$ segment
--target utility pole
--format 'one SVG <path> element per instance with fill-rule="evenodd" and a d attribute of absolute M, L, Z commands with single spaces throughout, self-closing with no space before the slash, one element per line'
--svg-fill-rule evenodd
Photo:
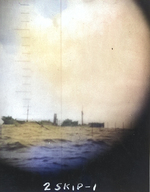
<path fill-rule="evenodd" d="M 28 103 L 27 112 L 27 122 L 28 122 L 29 110 L 29 105 Z"/>
<path fill-rule="evenodd" d="M 82 108 L 81 115 L 81 123 L 83 127 L 83 118 L 84 112 L 83 114 L 83 110 Z"/>
<path fill-rule="evenodd" d="M 56 127 L 57 123 L 57 114 L 54 114 L 53 126 L 54 124 Z"/>

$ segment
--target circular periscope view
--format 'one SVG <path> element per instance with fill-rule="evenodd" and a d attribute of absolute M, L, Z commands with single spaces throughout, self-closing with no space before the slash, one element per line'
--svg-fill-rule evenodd
<path fill-rule="evenodd" d="M 0 20 L 0 62 L 2 67 L 0 79 L 1 94 L 0 113 L 1 118 L 0 135 L 0 155 L 2 160 L 8 164 L 30 172 L 39 172 L 56 174 L 66 170 L 81 168 L 98 155 L 104 154 L 116 143 L 120 144 L 124 135 L 132 131 L 137 117 L 139 116 L 147 98 L 149 86 L 149 63 L 150 57 L 149 30 L 147 22 L 140 8 L 131 0 L 123 0 L 119 1 L 115 0 L 93 0 L 89 1 L 83 0 L 65 0 L 59 1 L 51 0 L 17 1 L 13 0 L 3 1 L 0 1 L 0 11 L 3 16 Z"/>

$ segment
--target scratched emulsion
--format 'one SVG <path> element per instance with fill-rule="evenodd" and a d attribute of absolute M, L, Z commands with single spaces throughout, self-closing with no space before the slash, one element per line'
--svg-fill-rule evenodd
<path fill-rule="evenodd" d="M 12 125 L 2 125 L 1 132 L 0 149 L 0 155 L 3 160 L 7 163 L 25 170 L 39 172 L 46 172 L 57 173 L 61 171 L 61 170 L 72 169 L 83 166 L 95 156 L 97 156 L 97 154 L 101 154 L 106 151 L 111 147 L 114 142 L 121 142 L 121 136 L 124 131 L 123 129 L 94 128 L 86 127 L 58 127 L 47 125 L 43 127 L 35 123 L 26 123 L 18 126 Z"/>

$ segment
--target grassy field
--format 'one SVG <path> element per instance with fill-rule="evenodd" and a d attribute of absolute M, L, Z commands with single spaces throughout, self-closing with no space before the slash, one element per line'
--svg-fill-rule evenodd
<path fill-rule="evenodd" d="M 92 128 L 87 126 L 67 127 L 53 126 L 52 124 L 48 124 L 48 123 L 40 125 L 39 123 L 33 122 L 25 122 L 27 123 L 19 124 L 19 123 L 12 125 L 6 125 L 4 123 L 1 127 L 1 137 L 4 143 L 7 142 L 11 142 L 9 143 L 16 142 L 20 142 L 24 144 L 33 144 L 35 145 L 41 143 L 41 145 L 43 141 L 47 139 L 56 140 L 68 140 L 73 142 L 74 141 L 82 141 L 80 140 L 86 141 L 87 139 L 91 139 L 96 141 L 98 140 L 105 141 L 106 144 L 112 145 L 113 143 L 120 142 L 122 141 L 122 137 L 129 131 L 131 131 L 129 129 L 109 128 Z"/>

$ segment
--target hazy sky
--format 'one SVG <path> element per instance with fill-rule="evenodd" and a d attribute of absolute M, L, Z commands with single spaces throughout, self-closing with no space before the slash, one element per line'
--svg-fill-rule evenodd
<path fill-rule="evenodd" d="M 24 1 L 14 0 L 0 0 L 0 93 L 0 115 L 11 116 L 15 118 L 25 119 L 27 110 L 26 106 L 30 105 L 29 119 L 49 119 L 53 120 L 53 114 L 57 113 L 59 120 L 67 118 L 80 121 L 82 106 L 84 113 L 84 121 L 87 122 L 93 121 L 108 122 L 113 125 L 117 122 L 119 127 L 123 122 L 128 122 L 134 118 L 140 111 L 146 97 L 146 93 L 148 89 L 150 52 L 149 37 L 149 29 L 140 9 L 130 0 L 61 0 L 61 4 L 59 0 L 28 0 Z M 30 91 L 25 93 L 24 91 Z"/>

